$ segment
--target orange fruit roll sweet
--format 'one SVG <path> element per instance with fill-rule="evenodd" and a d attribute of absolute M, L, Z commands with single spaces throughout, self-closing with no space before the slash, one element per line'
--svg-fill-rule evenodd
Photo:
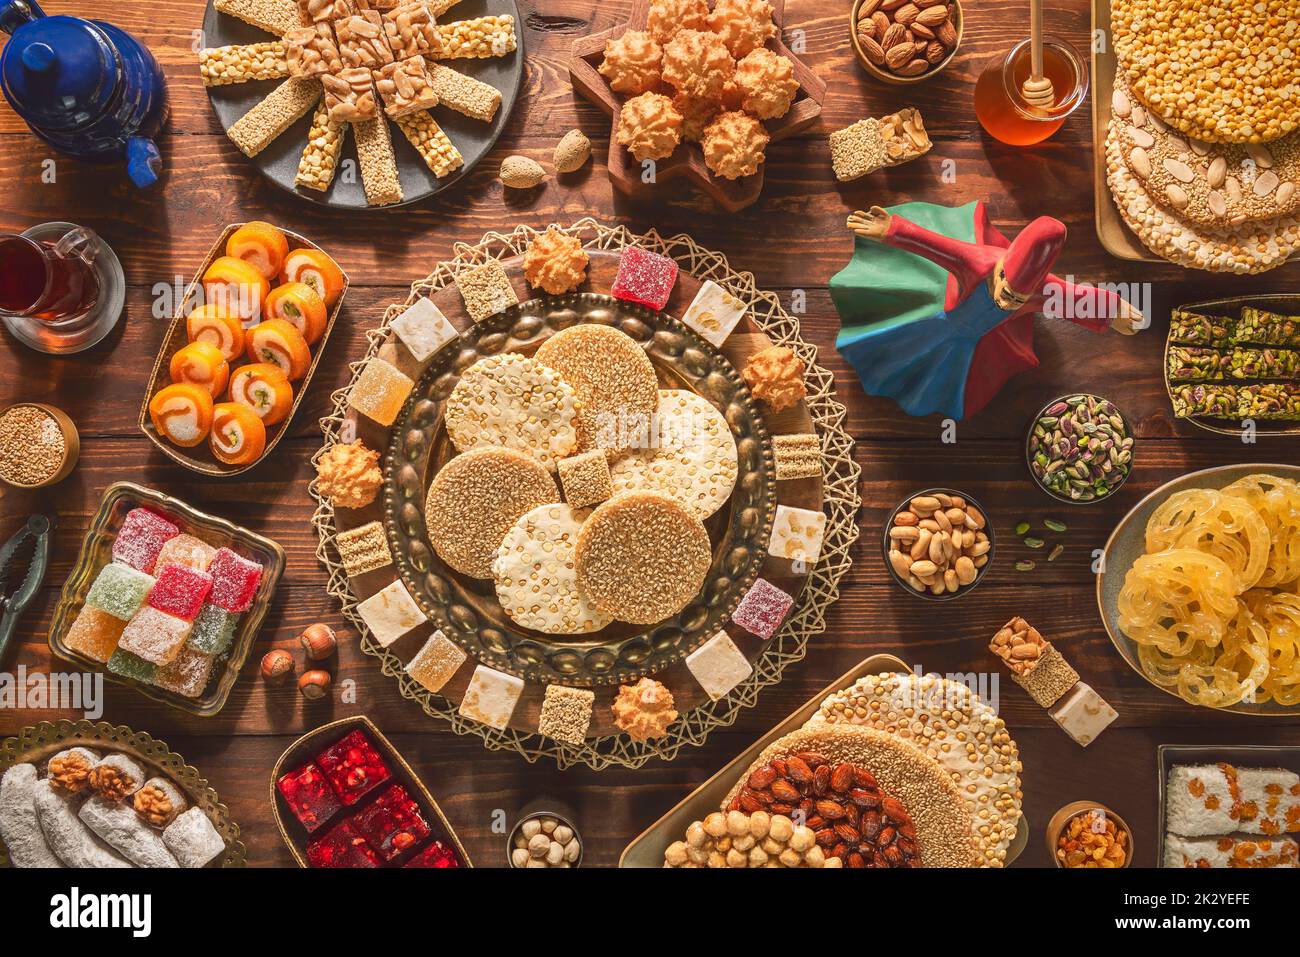
<path fill-rule="evenodd" d="M 291 251 L 285 259 L 283 276 L 284 282 L 302 282 L 314 289 L 324 301 L 327 307 L 332 308 L 342 294 L 344 287 L 344 278 L 342 272 L 332 258 L 320 250 L 302 248 Z"/>
<path fill-rule="evenodd" d="M 149 406 L 150 417 L 158 433 L 170 442 L 181 447 L 192 447 L 198 445 L 208 436 L 212 424 L 214 407 L 212 396 L 204 387 L 188 382 L 182 382 L 163 387 L 151 400 Z"/>
<path fill-rule="evenodd" d="M 187 335 L 190 342 L 206 342 L 217 347 L 228 362 L 232 361 L 244 354 L 245 346 L 245 331 L 239 318 L 228 313 L 225 308 L 214 303 L 204 303 L 193 310 L 186 319 Z"/>
<path fill-rule="evenodd" d="M 289 322 L 302 334 L 308 346 L 314 345 L 324 332 L 327 320 L 327 308 L 323 299 L 311 286 L 300 282 L 289 282 L 272 289 L 263 306 L 263 319 L 281 319 Z"/>
<path fill-rule="evenodd" d="M 284 233 L 274 225 L 260 221 L 251 221 L 237 229 L 227 240 L 226 255 L 244 260 L 256 268 L 263 277 L 269 281 L 273 280 L 281 273 L 288 250 L 288 241 Z"/>
<path fill-rule="evenodd" d="M 266 431 L 262 419 L 248 406 L 233 401 L 214 405 L 212 415 L 212 428 L 209 441 L 214 456 L 223 463 L 235 465 L 245 465 L 254 462 L 262 455 L 266 445 Z"/>
<path fill-rule="evenodd" d="M 224 392 L 229 378 L 229 366 L 220 349 L 208 342 L 193 342 L 178 350 L 171 359 L 169 369 L 171 378 L 174 383 L 188 382 L 202 386 L 215 398 Z"/>
<path fill-rule="evenodd" d="M 270 363 L 279 367 L 290 381 L 296 381 L 305 375 L 311 361 L 310 351 L 301 333 L 290 323 L 282 319 L 269 319 L 246 331 L 247 353 L 254 363 Z"/>
<path fill-rule="evenodd" d="M 206 302 L 223 308 L 227 313 L 245 320 L 255 320 L 260 316 L 261 306 L 270 290 L 268 280 L 250 263 L 236 257 L 224 256 L 215 260 L 204 273 L 202 280 Z"/>
<path fill-rule="evenodd" d="M 266 426 L 274 425 L 287 417 L 293 402 L 293 388 L 281 368 L 271 363 L 257 363 L 242 366 L 235 371 L 230 380 L 229 398 L 233 402 L 248 406 L 260 417 Z"/>

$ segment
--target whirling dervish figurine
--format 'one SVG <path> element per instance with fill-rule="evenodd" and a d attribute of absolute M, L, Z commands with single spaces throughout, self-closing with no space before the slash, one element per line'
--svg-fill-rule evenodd
<path fill-rule="evenodd" d="M 914 202 L 890 211 L 877 207 L 850 215 L 847 226 L 860 238 L 852 262 L 831 280 L 831 293 L 843 321 L 836 347 L 853 366 L 868 394 L 892 397 L 907 414 L 919 416 L 936 412 L 959 420 L 981 411 L 1011 376 L 1039 365 L 1033 346 L 1033 318 L 1050 301 L 1066 304 L 1065 317 L 1096 332 L 1112 328 L 1129 335 L 1143 326 L 1142 314 L 1114 291 L 1064 281 L 1049 272 L 1066 240 L 1066 226 L 1057 220 L 1040 216 L 1010 241 L 989 223 L 982 202 L 955 209 Z"/>

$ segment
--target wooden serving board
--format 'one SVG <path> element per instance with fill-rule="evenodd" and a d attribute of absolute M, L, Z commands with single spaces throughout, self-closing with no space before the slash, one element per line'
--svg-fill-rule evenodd
<path fill-rule="evenodd" d="M 651 0 L 634 0 L 628 23 L 574 42 L 569 63 L 569 71 L 574 90 L 599 107 L 612 118 L 607 167 L 611 181 L 620 192 L 638 198 L 652 197 L 659 186 L 682 180 L 692 183 L 712 198 L 727 212 L 737 212 L 757 202 L 765 183 L 763 165 L 754 175 L 737 180 L 729 180 L 712 175 L 697 143 L 682 143 L 668 159 L 656 161 L 654 182 L 644 182 L 642 165 L 616 141 L 619 117 L 624 97 L 612 90 L 604 76 L 597 69 L 603 60 L 606 43 L 633 29 L 645 30 Z M 773 143 L 793 136 L 807 128 L 820 117 L 827 86 L 783 41 L 785 0 L 772 0 L 773 18 L 778 28 L 778 36 L 768 43 L 768 48 L 790 60 L 800 89 L 790 110 L 782 117 L 764 122 Z"/>
<path fill-rule="evenodd" d="M 682 714 L 711 701 L 681 660 L 654 675 L 672 691 L 676 710 Z M 773 344 L 748 313 L 723 345 L 722 353 L 738 370 L 743 368 L 750 354 Z M 820 511 L 823 500 L 821 477 L 776 483 L 778 503 Z M 763 421 L 770 435 L 816 432 L 806 404 L 802 402 L 775 415 L 763 407 Z M 620 257 L 618 253 L 589 249 L 588 279 L 580 291 L 600 292 L 611 288 Z M 543 683 L 527 683 L 509 726 L 520 732 L 536 732 L 545 687 Z M 610 707 L 617 692 L 617 684 L 593 687 L 597 695 L 588 738 L 622 733 L 613 722 Z M 758 574 L 798 598 L 806 578 L 792 573 L 790 561 L 766 556 Z M 472 326 L 457 288 L 452 284 L 429 295 L 459 331 Z M 424 367 L 415 363 L 407 350 L 390 333 L 377 354 L 419 383 Z M 387 450 L 391 431 L 350 410 L 347 421 L 368 448 Z M 674 317 L 683 314 L 703 282 L 683 271 L 663 312 Z M 394 567 L 388 566 L 350 579 L 352 591 L 360 601 L 383 588 L 396 577 Z M 335 509 L 335 519 L 338 532 L 382 518 L 382 497 L 363 510 Z M 412 659 L 434 629 L 432 621 L 412 631 L 387 649 L 405 662 Z M 438 695 L 457 704 L 465 693 L 477 662 L 471 656 Z M 726 629 L 742 653 L 754 663 L 770 644 L 731 624 Z M 502 261 L 521 303 L 535 297 L 522 279 L 521 256 Z"/>

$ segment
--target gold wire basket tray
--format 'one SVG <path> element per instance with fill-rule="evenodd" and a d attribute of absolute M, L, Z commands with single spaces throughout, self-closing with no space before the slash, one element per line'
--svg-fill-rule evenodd
<path fill-rule="evenodd" d="M 833 373 L 817 364 L 816 348 L 802 339 L 797 319 L 786 312 L 775 293 L 757 288 L 753 274 L 734 271 L 723 254 L 703 248 L 685 233 L 663 238 L 655 230 L 641 235 L 586 218 L 562 229 L 580 238 L 588 251 L 617 253 L 630 244 L 676 260 L 683 274 L 716 282 L 750 305 L 749 318 L 770 341 L 793 349 L 806 366 L 807 410 L 823 451 L 822 505 L 827 518 L 821 554 L 786 621 L 753 662 L 753 674 L 720 700 L 704 703 L 685 712 L 664 737 L 640 743 L 621 733 L 590 737 L 578 746 L 517 728 L 497 730 L 458 714 L 456 702 L 427 691 L 405 672 L 402 660 L 370 639 L 368 630 L 356 611 L 357 599 L 333 543 L 337 530 L 334 506 L 320 495 L 315 479 L 308 487 L 318 503 L 312 521 L 320 539 L 316 555 L 328 571 L 327 591 L 340 600 L 342 611 L 358 630 L 362 651 L 379 659 L 382 673 L 397 680 L 401 695 L 417 702 L 428 715 L 446 720 L 455 733 L 478 736 L 489 749 L 515 751 L 531 763 L 548 756 L 562 768 L 580 763 L 598 771 L 613 766 L 638 768 L 654 757 L 672 761 L 684 745 L 700 746 L 715 728 L 733 725 L 742 709 L 754 706 L 762 689 L 780 681 L 785 666 L 804 658 L 809 638 L 825 630 L 825 611 L 839 596 L 839 582 L 851 564 L 850 552 L 858 534 L 860 468 L 852 458 L 853 441 L 844 428 L 845 408 L 833 396 Z M 491 260 L 507 260 L 522 255 L 541 230 L 521 225 L 509 233 L 489 232 L 476 244 L 456 243 L 452 260 L 441 262 L 429 276 L 412 284 L 407 300 L 389 306 L 380 325 L 368 332 L 368 352 L 350 365 L 353 380 L 333 394 L 333 412 L 320 422 L 326 441 L 313 459 L 313 465 L 336 443 L 342 442 L 348 416 L 347 395 L 368 359 L 379 354 L 392 319 L 422 296 L 430 296 L 451 284 L 458 273 Z"/>

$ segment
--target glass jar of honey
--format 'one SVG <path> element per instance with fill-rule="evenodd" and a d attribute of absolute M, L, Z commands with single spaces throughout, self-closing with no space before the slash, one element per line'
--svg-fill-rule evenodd
<path fill-rule="evenodd" d="M 996 139 L 1013 146 L 1026 146 L 1040 143 L 1056 133 L 1068 117 L 1085 99 L 1088 87 L 1087 65 L 1071 45 L 1055 37 L 1045 37 L 1043 43 L 1044 74 L 1052 83 L 1054 98 L 1052 105 L 1046 108 L 1031 106 L 1023 97 L 1022 86 L 1032 73 L 1030 39 L 1016 43 L 1006 54 L 992 58 L 985 66 L 977 81 L 974 98 L 976 115 L 984 129 Z"/>

